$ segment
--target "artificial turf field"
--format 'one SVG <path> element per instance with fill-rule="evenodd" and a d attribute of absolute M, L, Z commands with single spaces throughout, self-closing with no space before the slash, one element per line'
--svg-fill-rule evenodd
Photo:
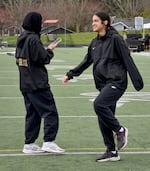
<path fill-rule="evenodd" d="M 101 135 L 98 127 L 96 115 L 93 110 L 93 106 L 92 102 L 98 92 L 95 88 L 92 75 L 92 66 L 79 77 L 73 80 L 68 85 L 62 85 L 61 80 L 64 74 L 71 68 L 80 62 L 87 50 L 87 48 L 59 48 L 55 49 L 55 57 L 47 67 L 49 74 L 49 79 L 59 113 L 60 119 L 60 126 L 56 141 L 58 145 L 66 150 L 65 154 L 61 155 L 50 154 L 34 155 L 26 155 L 22 153 L 22 150 L 24 142 L 24 121 L 25 111 L 23 99 L 19 90 L 18 70 L 15 64 L 15 60 L 13 56 L 8 56 L 6 52 L 14 52 L 15 49 L 11 48 L 0 49 L 0 171 L 43 171 L 117 171 L 149 171 L 150 163 L 150 110 L 150 72 L 149 68 L 150 62 L 150 53 L 146 52 L 138 53 L 131 53 L 143 77 L 145 85 L 144 89 L 139 92 L 135 91 L 130 81 L 127 91 L 117 104 L 117 108 L 116 115 L 120 122 L 129 129 L 128 145 L 124 150 L 120 151 L 121 161 L 115 162 L 96 163 L 95 159 L 105 151 Z M 38 145 L 42 145 L 43 127 L 42 123 L 40 135 L 37 141 Z"/>

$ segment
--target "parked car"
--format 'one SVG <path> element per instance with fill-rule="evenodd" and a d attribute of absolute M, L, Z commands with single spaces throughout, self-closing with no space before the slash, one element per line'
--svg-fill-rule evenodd
<path fill-rule="evenodd" d="M 135 52 L 145 51 L 144 50 L 144 41 L 142 37 L 142 34 L 127 34 L 127 38 L 126 41 L 129 48 L 131 50 Z"/>

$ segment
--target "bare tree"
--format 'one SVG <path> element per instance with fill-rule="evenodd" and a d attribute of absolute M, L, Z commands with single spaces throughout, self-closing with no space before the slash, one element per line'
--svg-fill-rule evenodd
<path fill-rule="evenodd" d="M 3 31 L 8 24 L 9 26 L 10 20 L 10 18 L 7 11 L 3 8 L 1 8 L 0 13 L 0 34 L 2 37 Z"/>
<path fill-rule="evenodd" d="M 114 15 L 115 15 L 119 17 L 133 17 L 138 15 L 143 11 L 145 6 L 149 5 L 149 0 L 142 0 L 142 2 L 141 4 L 141 0 L 110 0 L 112 1 L 108 0 L 99 0 L 102 2 L 109 8 L 113 16 Z"/>
<path fill-rule="evenodd" d="M 102 4 L 97 0 L 75 0 L 77 1 L 71 0 L 62 0 L 63 4 L 65 4 L 64 9 L 63 15 L 64 13 L 65 15 L 65 19 L 70 26 L 75 27 L 76 32 L 84 31 L 83 30 L 87 27 L 85 26 L 89 27 L 89 23 L 91 26 L 91 18 L 94 13 L 98 10 L 103 8 L 103 6 L 99 6 Z M 61 16 L 63 16 L 62 14 Z"/>
<path fill-rule="evenodd" d="M 22 26 L 22 21 L 26 13 L 34 9 L 35 6 L 33 5 L 35 4 L 34 1 L 35 0 L 7 0 L 7 4 L 6 2 L 4 3 L 5 7 L 8 12 L 11 19 L 11 25 L 18 28 L 21 32 L 22 29 L 21 24 Z"/>
<path fill-rule="evenodd" d="M 26 13 L 32 10 L 36 11 L 41 13 L 43 17 L 43 20 L 48 19 L 58 19 L 59 21 L 60 26 L 66 26 L 70 28 L 73 28 L 76 32 L 85 31 L 89 30 L 91 27 L 91 20 L 92 16 L 95 12 L 103 10 L 108 11 L 108 9 L 111 13 L 111 15 L 114 15 L 118 17 L 133 17 L 137 15 L 137 14 L 141 14 L 141 10 L 142 12 L 145 4 L 148 8 L 149 3 L 150 4 L 149 0 L 143 0 L 141 5 L 141 0 L 87 0 L 2 0 L 4 6 L 10 17 L 10 24 L 20 29 L 21 32 L 22 28 L 22 21 Z M 2 24 L 2 19 L 1 22 Z"/>
<path fill-rule="evenodd" d="M 59 19 L 59 24 L 62 26 L 66 26 L 70 28 L 74 28 L 76 32 L 84 31 L 89 29 L 91 24 L 91 18 L 94 13 L 99 10 L 103 9 L 104 7 L 99 1 L 99 0 L 58 0 L 44 0 L 44 2 L 45 3 L 41 4 L 41 9 L 43 17 L 44 18 L 48 18 Z"/>

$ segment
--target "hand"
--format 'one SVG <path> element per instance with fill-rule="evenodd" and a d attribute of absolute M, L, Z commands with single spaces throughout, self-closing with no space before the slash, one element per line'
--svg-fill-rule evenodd
<path fill-rule="evenodd" d="M 52 43 L 48 45 L 48 49 L 53 50 L 55 49 L 57 45 L 53 43 Z"/>
<path fill-rule="evenodd" d="M 68 76 L 64 76 L 63 80 L 62 78 L 62 83 L 65 84 L 67 84 L 69 80 Z"/>

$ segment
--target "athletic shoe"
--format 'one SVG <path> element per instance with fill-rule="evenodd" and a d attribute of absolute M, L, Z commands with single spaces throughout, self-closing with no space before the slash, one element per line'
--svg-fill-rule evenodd
<path fill-rule="evenodd" d="M 127 146 L 128 138 L 127 140 L 128 136 L 128 129 L 124 127 L 124 128 L 123 132 L 118 132 L 116 133 L 117 139 L 117 144 L 118 150 L 125 148 L 126 144 Z"/>
<path fill-rule="evenodd" d="M 119 161 L 120 160 L 120 156 L 119 156 L 117 151 L 114 153 L 110 151 L 106 151 L 102 156 L 96 159 L 96 162 L 101 162 L 114 161 Z"/>
<path fill-rule="evenodd" d="M 29 144 L 25 144 L 23 149 L 23 153 L 30 154 L 36 153 L 40 153 L 44 152 L 37 144 L 33 143 Z"/>
<path fill-rule="evenodd" d="M 55 153 L 64 153 L 65 151 L 65 150 L 61 148 L 54 142 L 43 142 L 42 150 L 46 152 Z"/>

